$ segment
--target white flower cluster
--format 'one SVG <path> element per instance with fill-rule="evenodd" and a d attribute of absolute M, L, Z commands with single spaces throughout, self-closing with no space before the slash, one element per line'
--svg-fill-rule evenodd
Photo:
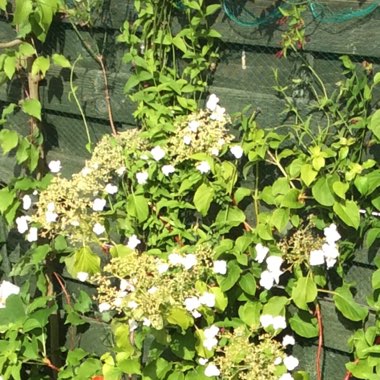
<path fill-rule="evenodd" d="M 20 290 L 20 288 L 12 283 L 8 281 L 4 280 L 0 285 L 0 308 L 5 308 L 6 299 L 11 295 L 15 295 L 19 294 Z"/>
<path fill-rule="evenodd" d="M 339 256 L 339 251 L 336 243 L 341 237 L 337 230 L 336 224 L 332 224 L 324 229 L 324 239 L 325 241 L 321 248 L 317 250 L 312 250 L 310 253 L 309 262 L 311 266 L 318 265 L 323 265 L 325 262 L 328 269 L 334 266 Z"/>
<path fill-rule="evenodd" d="M 201 313 L 196 309 L 198 309 L 203 306 L 203 305 L 208 307 L 211 308 L 215 306 L 216 299 L 214 293 L 205 292 L 199 297 L 194 297 L 196 296 L 189 297 L 184 300 L 184 305 L 187 311 L 188 310 L 192 314 L 194 318 L 198 318 L 201 317 Z"/>
<path fill-rule="evenodd" d="M 265 328 L 266 328 L 272 325 L 275 330 L 280 329 L 285 329 L 287 326 L 285 317 L 281 316 L 273 316 L 269 314 L 264 314 L 260 316 L 260 321 L 261 325 Z"/>
<path fill-rule="evenodd" d="M 17 229 L 19 233 L 23 234 L 27 232 L 26 237 L 27 241 L 32 242 L 37 241 L 38 237 L 38 229 L 35 227 L 29 227 L 29 222 L 31 221 L 31 217 L 27 215 L 17 217 L 16 220 Z"/>
<path fill-rule="evenodd" d="M 217 335 L 219 333 L 219 329 L 216 325 L 211 325 L 211 326 L 205 329 L 203 333 L 204 333 L 204 336 L 203 345 L 206 349 L 210 351 L 212 350 L 217 346 L 218 342 Z M 216 364 L 211 362 L 206 367 L 204 372 L 205 376 L 210 377 L 219 376 L 220 374 L 220 369 L 215 365 Z M 198 362 L 202 365 L 206 365 L 208 363 L 208 359 L 203 358 L 200 358 Z"/>
<path fill-rule="evenodd" d="M 255 246 L 256 252 L 256 261 L 261 264 L 265 260 L 267 267 L 267 269 L 261 273 L 260 282 L 259 282 L 261 286 L 268 290 L 273 287 L 274 283 L 278 284 L 280 276 L 283 272 L 280 268 L 283 262 L 282 258 L 278 256 L 271 256 L 267 257 L 269 250 L 260 243 Z"/>
<path fill-rule="evenodd" d="M 219 99 L 215 94 L 211 94 L 208 99 L 206 104 L 206 108 L 210 111 L 212 112 L 210 116 L 210 120 L 222 121 L 225 113 L 225 108 L 221 107 L 218 105 L 219 101 Z"/>

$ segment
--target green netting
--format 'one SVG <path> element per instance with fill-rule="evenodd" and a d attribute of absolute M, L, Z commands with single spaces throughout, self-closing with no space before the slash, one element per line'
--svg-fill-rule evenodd
<path fill-rule="evenodd" d="M 298 3 L 298 0 L 290 0 L 281 2 L 279 5 L 275 6 L 271 5 L 271 6 L 261 11 L 259 15 L 254 14 L 249 8 L 246 1 L 224 0 L 223 3 L 223 8 L 225 13 L 232 21 L 241 26 L 246 27 L 257 27 L 273 23 L 281 17 L 282 15 L 280 8 L 286 9 L 287 6 Z M 348 7 L 346 9 L 337 11 L 320 1 L 314 0 L 307 0 L 307 4 L 314 19 L 322 23 L 340 23 L 368 16 L 370 14 L 380 5 L 380 0 L 375 0 L 370 4 L 365 6 L 361 6 L 362 2 L 358 2 L 358 8 Z"/>

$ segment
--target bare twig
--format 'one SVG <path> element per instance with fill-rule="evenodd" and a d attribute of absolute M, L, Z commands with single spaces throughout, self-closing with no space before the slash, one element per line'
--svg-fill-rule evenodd
<path fill-rule="evenodd" d="M 15 47 L 21 44 L 23 41 L 19 39 L 13 39 L 15 40 L 4 42 L 0 42 L 0 49 L 3 49 Z"/>
<path fill-rule="evenodd" d="M 319 335 L 318 342 L 318 347 L 316 359 L 317 380 L 322 380 L 321 363 L 322 350 L 323 342 L 323 328 L 321 312 L 319 304 L 316 305 L 315 313 L 317 318 L 318 324 Z"/>

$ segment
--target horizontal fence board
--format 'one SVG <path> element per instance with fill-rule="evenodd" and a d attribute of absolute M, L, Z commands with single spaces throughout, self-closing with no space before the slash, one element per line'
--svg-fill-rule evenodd
<path fill-rule="evenodd" d="M 75 79 L 72 84 L 77 87 L 77 95 L 84 112 L 87 117 L 98 118 L 108 120 L 108 110 L 105 98 L 103 74 L 100 70 L 90 70 L 78 67 L 75 71 Z M 40 94 L 42 107 L 46 110 L 69 113 L 75 115 L 80 115 L 80 111 L 71 95 L 71 102 L 68 95 L 71 91 L 69 79 L 70 73 L 68 69 L 61 69 L 57 67 L 52 67 L 49 71 L 47 77 L 40 83 Z M 134 106 L 125 94 L 123 89 L 129 75 L 122 73 L 109 73 L 108 76 L 109 89 L 114 121 L 133 124 L 134 120 L 132 114 L 134 110 Z M 22 96 L 20 81 L 16 79 L 12 81 L 10 85 L 5 85 L 0 86 L 0 101 L 7 102 L 17 102 Z"/>
<path fill-rule="evenodd" d="M 369 16 L 341 23 L 321 23 L 314 19 L 308 10 L 305 14 L 306 33 L 308 41 L 305 48 L 311 51 L 326 52 L 340 54 L 349 54 L 373 57 L 380 57 L 380 39 L 378 35 L 379 31 L 380 9 L 379 7 Z M 243 45 L 279 47 L 279 42 L 282 38 L 281 35 L 285 29 L 284 25 L 281 27 L 274 23 L 268 25 L 264 25 L 259 28 L 255 27 L 247 27 L 241 26 L 232 20 L 222 11 L 220 11 L 213 25 L 221 34 L 224 42 L 234 43 Z M 257 5 L 256 2 L 239 2 L 250 12 L 257 17 L 262 12 L 263 8 L 262 4 Z M 348 10 L 347 2 L 341 2 L 334 1 L 335 6 L 340 3 L 339 11 L 343 11 Z M 246 17 L 245 21 L 255 21 L 255 18 L 247 19 Z M 371 43 L 367 43 L 370 37 Z"/>

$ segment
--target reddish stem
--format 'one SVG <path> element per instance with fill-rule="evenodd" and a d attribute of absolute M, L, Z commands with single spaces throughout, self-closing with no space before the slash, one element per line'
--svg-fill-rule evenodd
<path fill-rule="evenodd" d="M 53 273 L 57 280 L 61 288 L 63 293 L 64 293 L 67 304 L 71 306 L 71 298 L 67 291 L 65 286 L 59 274 L 55 272 L 53 272 Z"/>
<path fill-rule="evenodd" d="M 317 318 L 319 334 L 318 337 L 318 348 L 316 358 L 316 362 L 317 380 L 322 380 L 321 365 L 321 360 L 323 345 L 323 328 L 321 312 L 319 304 L 316 304 L 315 313 Z"/>

